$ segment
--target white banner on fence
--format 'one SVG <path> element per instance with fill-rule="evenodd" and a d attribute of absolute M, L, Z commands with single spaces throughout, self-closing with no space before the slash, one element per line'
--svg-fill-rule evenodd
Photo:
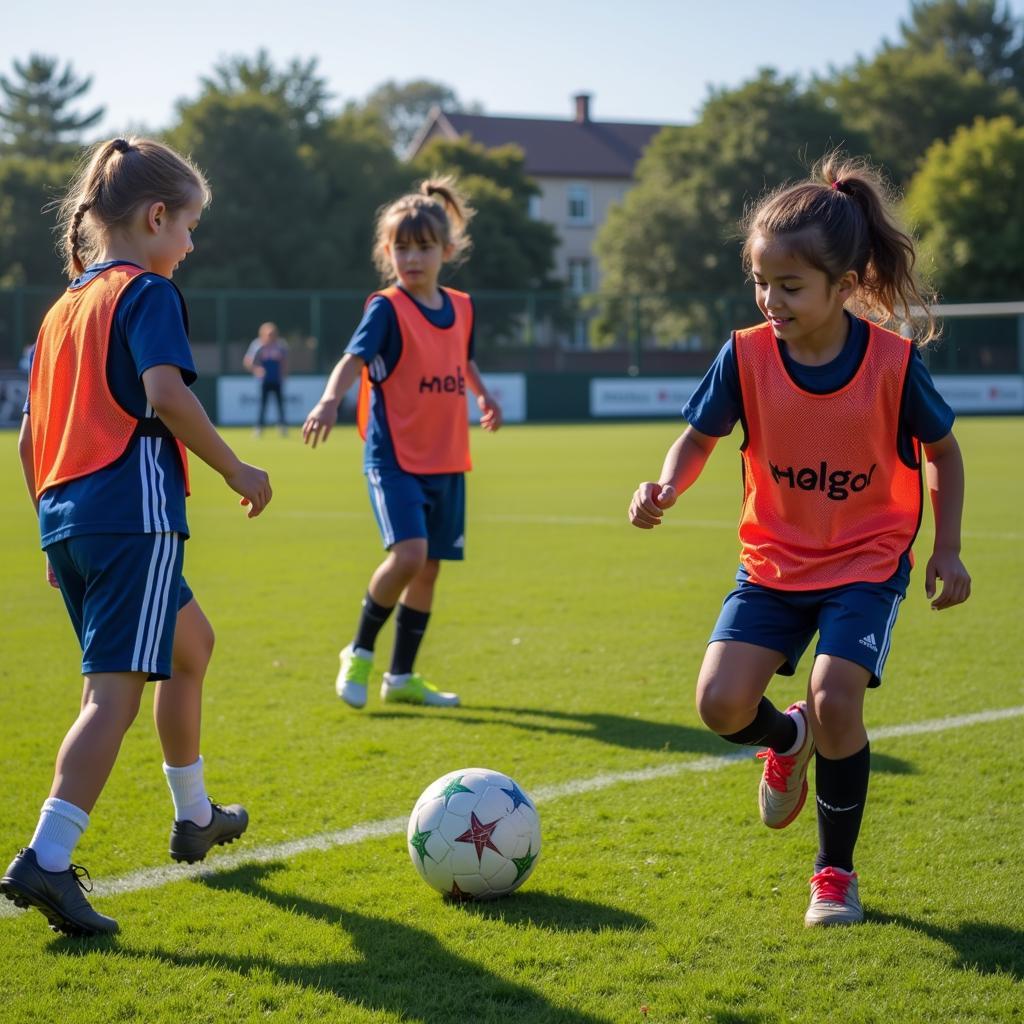
<path fill-rule="evenodd" d="M 1024 412 L 1024 376 L 935 376 L 934 381 L 938 391 L 956 413 L 985 412 Z"/>
<path fill-rule="evenodd" d="M 217 398 L 218 422 L 222 425 L 254 425 L 258 418 L 261 386 L 259 380 L 251 376 L 227 375 L 217 379 Z M 286 423 L 300 425 L 322 394 L 327 378 L 321 375 L 292 375 L 285 380 L 284 389 Z M 526 417 L 526 379 L 524 374 L 482 374 L 484 383 L 502 405 L 504 422 L 524 422 Z M 359 385 L 354 385 L 342 402 L 342 414 L 353 419 Z M 479 415 L 474 396 L 468 395 L 470 422 L 479 422 Z M 268 401 L 267 421 L 270 425 L 276 423 L 277 409 L 273 398 Z"/>
<path fill-rule="evenodd" d="M 677 417 L 699 383 L 700 378 L 616 378 L 592 379 L 590 383 L 590 412 L 593 417 L 615 417 L 654 416 Z"/>

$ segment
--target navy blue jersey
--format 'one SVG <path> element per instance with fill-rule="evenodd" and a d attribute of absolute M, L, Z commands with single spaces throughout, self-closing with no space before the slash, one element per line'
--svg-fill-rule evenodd
<path fill-rule="evenodd" d="M 175 442 L 161 437 L 136 437 L 117 461 L 99 471 L 47 489 L 38 500 L 42 547 L 75 535 L 177 532 L 187 536 L 184 474 Z M 141 418 L 155 416 L 147 400 L 141 377 L 146 370 L 162 364 L 178 367 L 187 385 L 197 378 L 187 335 L 185 305 L 180 293 L 170 280 L 154 273 L 142 273 L 125 288 L 115 313 L 106 369 L 111 395 L 132 415 Z M 113 261 L 91 266 L 70 287 L 81 287 L 98 273 L 124 261 Z M 28 402 L 24 411 L 31 416 Z"/>
<path fill-rule="evenodd" d="M 391 303 L 383 296 L 377 295 L 370 302 L 360 322 L 345 349 L 345 354 L 353 354 L 366 362 L 371 382 L 378 383 L 385 380 L 397 364 L 402 352 L 402 340 L 397 318 Z M 364 451 L 364 468 L 399 469 L 385 413 L 377 388 L 372 390 Z M 447 293 L 441 289 L 443 303 L 440 309 L 430 309 L 409 295 L 428 322 L 439 328 L 450 328 L 456 319 L 454 307 Z M 474 359 L 474 336 L 471 332 L 467 359 Z"/>
<path fill-rule="evenodd" d="M 683 418 L 698 431 L 713 437 L 727 437 L 744 414 L 734 346 L 731 338 L 719 352 L 715 360 L 682 410 Z M 950 433 L 955 417 L 952 410 L 935 388 L 934 383 L 916 348 L 912 348 L 901 410 L 898 444 L 901 457 L 910 464 L 914 461 L 913 438 L 925 444 L 937 442 Z M 869 333 L 867 321 L 847 313 L 851 325 L 846 343 L 836 359 L 820 366 L 810 366 L 793 361 L 782 341 L 779 347 L 787 371 L 798 386 L 813 394 L 826 394 L 839 389 L 849 382 L 861 364 L 867 344 Z M 905 589 L 909 580 L 910 566 L 905 556 L 891 582 Z M 737 578 L 746 579 L 746 572 L 741 568 Z"/>

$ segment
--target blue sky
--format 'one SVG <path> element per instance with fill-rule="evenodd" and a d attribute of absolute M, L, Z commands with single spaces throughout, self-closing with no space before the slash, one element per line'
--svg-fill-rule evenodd
<path fill-rule="evenodd" d="M 172 121 L 175 100 L 197 96 L 200 78 L 223 56 L 267 48 L 277 62 L 315 56 L 338 102 L 362 98 L 380 82 L 425 77 L 450 83 L 462 99 L 480 101 L 488 113 L 569 117 L 573 92 L 590 91 L 596 119 L 687 123 L 693 119 L 710 86 L 736 86 L 765 65 L 799 76 L 825 72 L 874 53 L 884 38 L 895 40 L 910 1 L 882 0 L 831 3 L 820 0 L 588 0 L 519 0 L 516 4 L 458 0 L 314 3 L 309 0 L 253 0 L 247 3 L 185 0 L 163 5 L 83 3 L 79 0 L 20 0 L 6 8 L 0 38 L 0 69 L 6 75 L 13 60 L 37 51 L 71 61 L 78 72 L 94 76 L 90 100 L 107 108 L 102 135 L 138 128 L 158 129 Z M 1020 16 L 1024 0 L 1012 0 L 1011 9 Z"/>

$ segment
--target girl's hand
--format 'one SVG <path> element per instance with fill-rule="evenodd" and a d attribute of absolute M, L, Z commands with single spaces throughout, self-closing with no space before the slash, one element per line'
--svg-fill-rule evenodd
<path fill-rule="evenodd" d="M 931 607 L 936 611 L 962 603 L 968 599 L 971 589 L 971 579 L 957 552 L 949 549 L 939 549 L 934 551 L 926 566 L 925 581 L 926 596 L 931 600 Z M 936 579 L 942 580 L 942 592 L 936 597 Z"/>
<path fill-rule="evenodd" d="M 674 487 L 653 482 L 645 482 L 640 484 L 634 494 L 628 510 L 628 517 L 631 524 L 642 529 L 652 529 L 661 523 L 664 511 L 674 505 L 678 496 Z"/>
<path fill-rule="evenodd" d="M 268 474 L 263 470 L 239 461 L 237 469 L 224 477 L 226 484 L 242 496 L 240 505 L 249 507 L 248 518 L 254 518 L 262 512 L 271 499 L 272 493 Z"/>
<path fill-rule="evenodd" d="M 484 430 L 493 432 L 499 429 L 503 420 L 501 407 L 497 401 L 488 393 L 477 395 L 477 404 L 481 414 L 481 425 Z"/>
<path fill-rule="evenodd" d="M 337 403 L 321 399 L 307 416 L 302 428 L 303 443 L 309 444 L 312 438 L 311 446 L 315 448 L 319 440 L 326 441 L 332 428 L 336 423 L 338 415 L 338 408 Z"/>
<path fill-rule="evenodd" d="M 48 557 L 46 559 L 46 578 L 49 585 L 55 589 L 59 589 L 59 584 L 51 564 Z"/>

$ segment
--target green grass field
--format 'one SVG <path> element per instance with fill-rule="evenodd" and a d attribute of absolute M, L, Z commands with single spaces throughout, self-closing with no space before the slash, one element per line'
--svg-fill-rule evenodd
<path fill-rule="evenodd" d="M 466 564 L 445 566 L 419 667 L 441 687 L 462 693 L 463 708 L 439 712 L 381 706 L 374 691 L 366 711 L 352 712 L 333 695 L 337 650 L 350 639 L 360 596 L 381 552 L 365 493 L 355 432 L 342 428 L 316 453 L 291 438 L 229 434 L 241 455 L 269 469 L 276 495 L 265 516 L 248 522 L 227 490 L 205 467 L 195 468 L 185 573 L 219 635 L 206 693 L 203 749 L 212 796 L 248 805 L 253 823 L 242 843 L 210 855 L 201 874 L 170 866 L 165 848 L 172 810 L 146 701 L 76 856 L 96 878 L 95 906 L 121 921 L 116 939 L 82 941 L 54 937 L 39 914 L 0 910 L 0 1022 L 523 1022 L 809 1022 L 1024 1021 L 1024 849 L 1021 634 L 1024 419 L 971 419 L 957 427 L 969 474 L 963 555 L 976 591 L 967 605 L 934 615 L 923 595 L 923 565 L 931 545 L 930 513 L 918 541 L 919 567 L 898 623 L 884 686 L 866 700 L 875 772 L 856 862 L 868 921 L 858 929 L 806 930 L 802 923 L 817 836 L 812 806 L 784 833 L 767 831 L 756 817 L 757 761 L 721 759 L 735 750 L 703 729 L 693 707 L 694 682 L 706 639 L 736 566 L 739 469 L 735 437 L 720 444 L 702 479 L 653 534 L 629 528 L 624 511 L 636 483 L 657 473 L 676 425 L 524 426 L 474 438 Z M 6 583 L 2 593 L 0 857 L 6 862 L 29 838 L 50 782 L 54 753 L 79 704 L 78 649 L 59 596 L 47 587 L 12 433 L 0 438 L 0 530 Z M 491 905 L 448 905 L 417 877 L 397 828 L 425 786 L 446 771 L 474 764 L 501 769 L 538 797 L 545 848 L 523 890 Z M 783 706 L 803 693 L 804 677 L 774 682 L 768 694 Z M 379 643 L 379 664 L 390 650 L 390 625 Z"/>

